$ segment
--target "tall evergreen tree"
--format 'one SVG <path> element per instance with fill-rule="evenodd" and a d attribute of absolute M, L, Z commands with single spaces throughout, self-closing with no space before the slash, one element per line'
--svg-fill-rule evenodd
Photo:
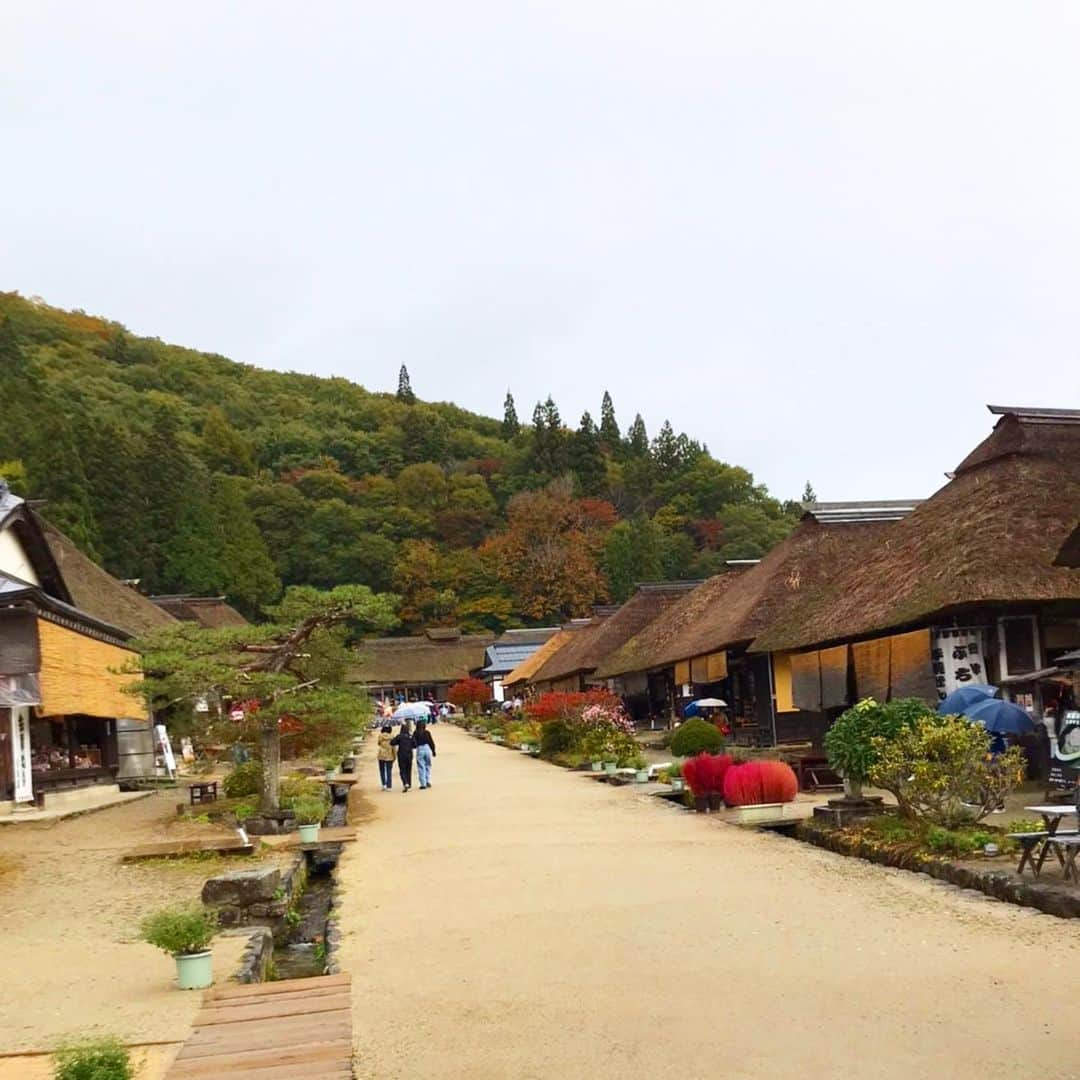
<path fill-rule="evenodd" d="M 652 442 L 651 455 L 662 480 L 677 469 L 681 460 L 680 445 L 669 420 L 665 420 L 659 433 Z"/>
<path fill-rule="evenodd" d="M 601 440 L 609 453 L 614 453 L 621 447 L 621 433 L 616 418 L 612 400 L 609 392 L 605 390 L 602 400 L 601 413 L 601 421 L 599 431 Z"/>
<path fill-rule="evenodd" d="M 512 394 L 508 389 L 504 404 L 504 416 L 502 424 L 502 437 L 508 440 L 514 438 L 520 431 L 520 424 Z"/>
<path fill-rule="evenodd" d="M 647 456 L 649 452 L 649 442 L 646 427 L 639 412 L 628 430 L 627 439 L 627 447 L 630 455 L 641 457 Z"/>
<path fill-rule="evenodd" d="M 142 567 L 136 576 L 141 578 L 147 591 L 161 591 L 165 586 L 167 557 L 183 521 L 191 522 L 191 503 L 198 501 L 207 484 L 205 475 L 200 476 L 195 462 L 182 444 L 178 419 L 170 406 L 161 403 L 155 412 L 150 432 L 142 448 L 142 459 L 138 466 L 145 476 L 152 478 L 146 516 L 148 544 L 142 558 Z"/>
<path fill-rule="evenodd" d="M 807 481 L 802 496 L 802 501 L 805 503 L 817 503 L 817 495 L 810 481 Z"/>
<path fill-rule="evenodd" d="M 569 453 L 569 465 L 577 477 L 580 488 L 584 494 L 593 496 L 601 494 L 606 488 L 607 471 L 599 433 L 590 414 L 586 411 L 583 415 L 578 429 L 571 438 Z"/>
<path fill-rule="evenodd" d="M 398 388 L 396 394 L 398 400 L 410 405 L 416 403 L 416 397 L 412 389 L 410 377 L 406 365 L 402 364 L 399 371 L 399 377 Z"/>

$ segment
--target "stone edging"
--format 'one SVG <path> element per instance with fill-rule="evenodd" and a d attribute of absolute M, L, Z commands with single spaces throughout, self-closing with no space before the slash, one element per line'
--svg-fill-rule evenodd
<path fill-rule="evenodd" d="M 264 926 L 248 926 L 221 931 L 219 936 L 238 937 L 248 937 L 248 943 L 244 950 L 239 968 L 229 977 L 229 981 L 244 984 L 265 982 L 273 955 L 273 937 L 269 928 Z"/>
<path fill-rule="evenodd" d="M 901 853 L 833 829 L 823 828 L 806 819 L 798 822 L 793 833 L 798 839 L 841 855 L 857 857 L 878 864 L 925 874 L 961 888 L 977 890 L 995 899 L 1037 909 L 1060 918 L 1080 918 L 1080 889 L 1042 883 L 1033 878 L 1029 880 L 1018 880 L 1014 874 L 998 870 L 983 871 L 959 865 L 942 858 L 907 852 Z"/>

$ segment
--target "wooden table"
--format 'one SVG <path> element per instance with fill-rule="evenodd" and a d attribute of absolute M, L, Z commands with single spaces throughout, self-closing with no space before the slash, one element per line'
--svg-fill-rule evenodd
<path fill-rule="evenodd" d="M 785 754 L 785 759 L 795 771 L 798 778 L 800 791 L 814 792 L 822 789 L 843 790 L 843 782 L 829 763 L 826 754 Z"/>
<path fill-rule="evenodd" d="M 1078 811 L 1076 806 L 1050 804 L 1025 806 L 1024 810 L 1039 814 L 1042 818 L 1046 828 L 1047 836 L 1034 869 L 1037 877 L 1040 873 L 1048 852 L 1052 848 L 1063 869 L 1066 870 L 1066 859 L 1060 847 L 1053 843 L 1054 838 L 1064 817 L 1069 816 L 1077 817 Z M 1070 835 L 1075 835 L 1075 830 L 1071 830 Z"/>

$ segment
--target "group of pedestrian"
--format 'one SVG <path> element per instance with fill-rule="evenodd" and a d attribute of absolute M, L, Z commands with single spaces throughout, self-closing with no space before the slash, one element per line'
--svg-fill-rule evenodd
<path fill-rule="evenodd" d="M 396 757 L 403 792 L 408 792 L 412 786 L 413 761 L 415 756 L 420 790 L 429 789 L 431 785 L 431 770 L 436 751 L 434 740 L 425 721 L 418 721 L 414 729 L 408 719 L 402 719 L 397 735 L 392 735 L 392 726 L 388 723 L 383 723 L 378 740 L 378 761 L 382 791 L 392 791 L 393 764 Z"/>

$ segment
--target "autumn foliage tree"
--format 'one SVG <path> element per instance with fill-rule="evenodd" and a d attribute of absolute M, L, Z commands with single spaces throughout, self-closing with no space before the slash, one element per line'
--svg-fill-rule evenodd
<path fill-rule="evenodd" d="M 554 482 L 541 491 L 520 493 L 509 502 L 507 531 L 489 541 L 484 550 L 490 556 L 495 573 L 516 598 L 522 615 L 535 619 L 581 616 L 589 612 L 592 605 L 608 597 L 608 588 L 600 564 L 605 538 L 616 519 L 615 509 L 603 500 L 574 498 L 566 483 Z"/>
<path fill-rule="evenodd" d="M 454 705 L 462 708 L 467 714 L 475 712 L 491 698 L 491 691 L 487 684 L 482 680 L 472 677 L 468 677 L 450 686 L 447 692 L 447 699 Z"/>

